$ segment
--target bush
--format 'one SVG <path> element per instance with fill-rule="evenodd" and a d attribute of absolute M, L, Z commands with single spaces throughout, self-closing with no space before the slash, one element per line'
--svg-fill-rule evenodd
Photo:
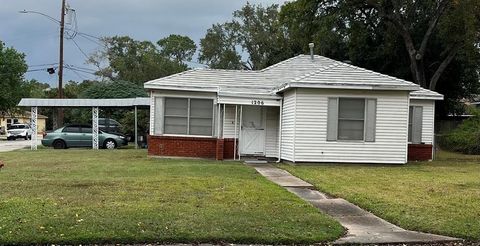
<path fill-rule="evenodd" d="M 472 110 L 473 116 L 465 121 L 461 124 L 454 130 L 440 139 L 440 145 L 448 150 L 459 152 L 466 154 L 480 154 L 480 112 L 476 110 Z"/>

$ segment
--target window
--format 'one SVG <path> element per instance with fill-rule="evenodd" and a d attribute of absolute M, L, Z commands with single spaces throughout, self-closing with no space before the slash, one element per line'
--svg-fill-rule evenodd
<path fill-rule="evenodd" d="M 78 126 L 67 126 L 61 131 L 63 132 L 76 133 L 80 133 L 80 127 Z"/>
<path fill-rule="evenodd" d="M 361 99 L 339 98 L 338 115 L 338 140 L 364 140 L 364 132 L 365 110 L 365 99 Z"/>
<path fill-rule="evenodd" d="M 410 106 L 409 109 L 408 133 L 408 142 L 415 143 L 413 144 L 418 144 L 422 142 L 422 127 L 423 111 L 423 107 L 421 106 Z"/>
<path fill-rule="evenodd" d="M 176 98 L 165 98 L 165 102 L 164 133 L 169 134 L 198 135 L 211 136 L 213 132 L 213 100 L 207 99 L 198 99 Z"/>
<path fill-rule="evenodd" d="M 376 124 L 376 107 L 377 101 L 376 99 L 354 98 L 328 98 L 327 141 L 347 140 L 346 141 L 352 140 L 357 141 L 374 142 L 375 140 Z"/>
<path fill-rule="evenodd" d="M 89 133 L 91 134 L 93 130 L 92 131 L 92 127 L 82 126 L 81 128 L 81 132 L 84 133 Z"/>

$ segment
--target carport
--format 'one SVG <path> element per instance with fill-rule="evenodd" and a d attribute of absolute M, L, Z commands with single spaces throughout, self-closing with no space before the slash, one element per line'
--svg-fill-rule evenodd
<path fill-rule="evenodd" d="M 38 109 L 39 107 L 62 108 L 92 108 L 92 149 L 99 149 L 98 133 L 99 134 L 98 124 L 99 114 L 99 108 L 134 108 L 135 116 L 134 129 L 135 141 L 135 148 L 138 148 L 138 127 L 137 110 L 140 108 L 150 108 L 150 98 L 138 97 L 136 98 L 106 99 L 49 99 L 27 98 L 22 98 L 18 105 L 21 107 L 31 107 L 31 124 L 32 130 L 31 147 L 32 151 L 37 149 L 37 121 Z"/>

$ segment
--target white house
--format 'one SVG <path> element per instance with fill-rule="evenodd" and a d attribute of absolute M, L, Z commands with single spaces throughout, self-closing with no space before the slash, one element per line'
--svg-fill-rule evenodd
<path fill-rule="evenodd" d="M 258 71 L 205 69 L 191 70 L 147 82 L 144 86 L 149 91 L 151 100 L 150 117 L 149 155 L 198 157 L 222 159 L 236 159 L 246 156 L 270 157 L 292 162 L 390 163 L 403 164 L 410 160 L 427 160 L 432 158 L 435 100 L 443 100 L 443 95 L 422 88 L 410 82 L 316 55 L 300 55 Z"/>

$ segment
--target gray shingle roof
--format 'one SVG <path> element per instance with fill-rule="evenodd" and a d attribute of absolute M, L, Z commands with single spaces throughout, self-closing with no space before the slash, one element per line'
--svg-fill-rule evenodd
<path fill-rule="evenodd" d="M 443 99 L 442 95 L 419 87 L 414 83 L 337 61 L 321 56 L 316 55 L 312 61 L 310 55 L 299 55 L 258 71 L 241 70 L 195 69 L 147 82 L 144 86 L 147 89 L 171 89 L 216 92 L 220 95 L 225 94 L 259 94 L 272 96 L 279 92 L 289 88 L 297 87 L 318 88 L 340 88 L 380 90 L 407 90 L 412 91 L 411 96 L 423 99 Z"/>

